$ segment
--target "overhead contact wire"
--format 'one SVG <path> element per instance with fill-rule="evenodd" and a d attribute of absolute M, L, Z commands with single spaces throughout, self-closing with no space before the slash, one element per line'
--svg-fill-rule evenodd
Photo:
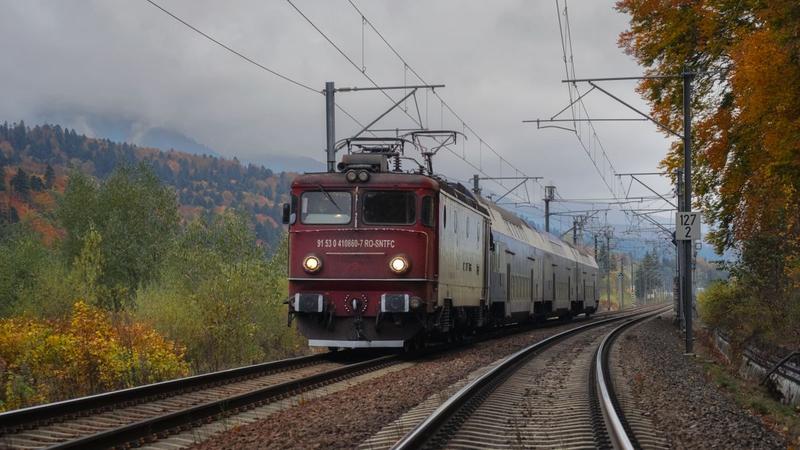
<path fill-rule="evenodd" d="M 354 9 L 403 64 L 421 83 L 428 84 L 421 76 L 383 35 L 372 22 L 358 7 L 352 0 L 347 0 Z M 433 93 L 441 103 L 456 119 L 462 123 L 462 127 L 470 132 L 483 144 L 503 162 L 513 167 L 514 166 L 486 141 L 441 97 L 439 93 L 434 90 Z M 467 160 L 465 157 L 452 150 L 449 146 L 444 146 L 449 152 L 463 161 L 467 162 L 470 166 L 486 177 L 491 177 L 487 173 Z M 509 189 L 503 183 L 493 180 L 497 184 L 505 189 Z M 541 186 L 541 182 L 537 179 L 532 180 Z M 523 199 L 519 195 L 513 194 L 518 198 Z M 529 176 L 523 173 L 523 176 Z"/>
<path fill-rule="evenodd" d="M 277 77 L 306 90 L 317 94 L 324 95 L 322 91 L 315 89 L 309 85 L 291 78 L 290 77 L 268 67 L 224 43 L 193 25 L 157 3 L 153 0 L 144 0 L 148 3 L 191 30 L 208 40 L 245 61 Z M 338 104 L 335 105 L 338 109 L 357 124 L 363 128 L 364 125 L 350 113 Z"/>

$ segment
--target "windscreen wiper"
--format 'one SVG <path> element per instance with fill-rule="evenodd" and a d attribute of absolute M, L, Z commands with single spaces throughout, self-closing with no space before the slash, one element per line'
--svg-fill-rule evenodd
<path fill-rule="evenodd" d="M 341 212 L 343 212 L 342 211 L 341 207 L 337 204 L 331 195 L 323 188 L 321 184 L 317 184 L 320 190 L 333 205 Z"/>

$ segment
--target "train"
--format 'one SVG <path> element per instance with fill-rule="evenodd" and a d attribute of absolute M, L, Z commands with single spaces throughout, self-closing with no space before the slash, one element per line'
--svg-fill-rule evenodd
<path fill-rule="evenodd" d="M 589 252 L 542 231 L 484 196 L 419 165 L 417 171 L 400 170 L 400 152 L 387 147 L 361 146 L 359 151 L 349 151 L 338 164 L 338 171 L 297 175 L 291 185 L 291 201 L 283 205 L 283 222 L 288 225 L 288 322 L 295 322 L 311 347 L 346 348 L 417 348 L 430 341 L 458 339 L 485 329 L 516 323 L 593 314 L 597 310 L 599 276 L 596 261 Z"/>

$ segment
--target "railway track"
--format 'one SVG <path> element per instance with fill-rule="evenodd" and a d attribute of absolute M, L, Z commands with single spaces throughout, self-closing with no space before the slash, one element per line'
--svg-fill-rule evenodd
<path fill-rule="evenodd" d="M 246 415 L 251 409 L 264 407 L 317 388 L 378 371 L 408 359 L 396 354 L 367 358 L 363 352 L 344 351 L 289 359 L 190 377 L 18 410 L 0 414 L 0 448 L 27 449 L 52 448 L 121 448 L 152 445 L 157 441 L 188 435 L 190 431 L 216 424 L 231 416 Z M 502 329 L 476 337 L 471 342 L 477 342 L 528 330 L 532 327 L 527 325 L 517 328 Z M 445 352 L 463 345 L 458 343 L 416 352 L 416 356 Z M 189 438 L 189 442 L 225 429 L 226 424 L 205 433 L 198 433 Z M 552 321 L 537 327 L 564 325 L 563 321 Z M 248 420 L 262 417 L 252 413 Z M 611 315 L 603 312 L 598 318 Z"/>
<path fill-rule="evenodd" d="M 510 356 L 475 378 L 442 403 L 419 424 L 394 444 L 393 449 L 442 448 L 634 448 L 641 446 L 636 433 L 643 433 L 648 443 L 660 442 L 647 432 L 647 423 L 626 418 L 621 407 L 629 404 L 618 400 L 613 386 L 609 358 L 614 340 L 630 326 L 664 312 L 668 307 L 593 322 L 544 339 Z"/>
<path fill-rule="evenodd" d="M 0 448 L 28 449 L 47 448 L 100 448 L 137 446 L 206 423 L 318 387 L 391 365 L 398 361 L 397 355 L 386 355 L 366 359 L 351 352 L 338 352 L 294 358 L 190 377 L 118 391 L 18 410 L 0 414 Z"/>

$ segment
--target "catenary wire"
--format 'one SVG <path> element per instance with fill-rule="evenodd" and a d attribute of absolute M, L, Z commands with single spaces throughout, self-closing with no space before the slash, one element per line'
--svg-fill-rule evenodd
<path fill-rule="evenodd" d="M 376 81 L 371 77 L 337 45 L 304 13 L 290 0 L 286 0 L 298 14 L 302 17 L 333 47 L 357 70 L 371 83 L 377 88 L 380 88 Z M 403 112 L 418 126 L 421 128 L 423 127 L 421 123 L 406 111 Z M 379 89 L 393 104 L 396 100 L 383 89 Z"/>
<path fill-rule="evenodd" d="M 347 1 L 392 52 L 404 65 L 404 69 L 408 69 L 421 83 L 427 84 L 427 82 L 385 37 L 369 18 L 360 10 L 353 0 Z M 445 108 L 461 123 L 463 128 L 469 131 L 478 139 L 480 144 L 485 146 L 500 159 L 501 168 L 503 163 L 513 168 L 515 166 L 505 158 L 481 136 L 456 112 L 452 106 L 443 99 L 439 93 L 434 90 L 433 93 L 440 102 L 441 106 Z M 460 155 L 448 146 L 444 147 L 452 154 L 465 162 L 484 176 L 491 177 L 483 169 L 468 160 L 464 155 Z M 508 189 L 508 186 L 496 180 L 492 180 L 504 189 Z M 524 176 L 529 176 L 517 169 L 514 169 L 520 174 Z M 534 179 L 533 181 L 543 187 L 539 180 Z M 516 197 L 522 199 L 518 194 L 512 194 Z"/>
<path fill-rule="evenodd" d="M 165 8 L 153 0 L 144 0 L 148 3 L 196 33 L 245 61 L 267 72 L 299 87 L 314 93 L 324 95 L 322 91 L 316 89 L 305 83 L 295 80 L 290 77 L 268 67 L 213 37 Z M 363 123 L 356 118 L 349 112 L 339 104 L 336 104 L 336 108 L 357 124 L 363 128 Z"/>

